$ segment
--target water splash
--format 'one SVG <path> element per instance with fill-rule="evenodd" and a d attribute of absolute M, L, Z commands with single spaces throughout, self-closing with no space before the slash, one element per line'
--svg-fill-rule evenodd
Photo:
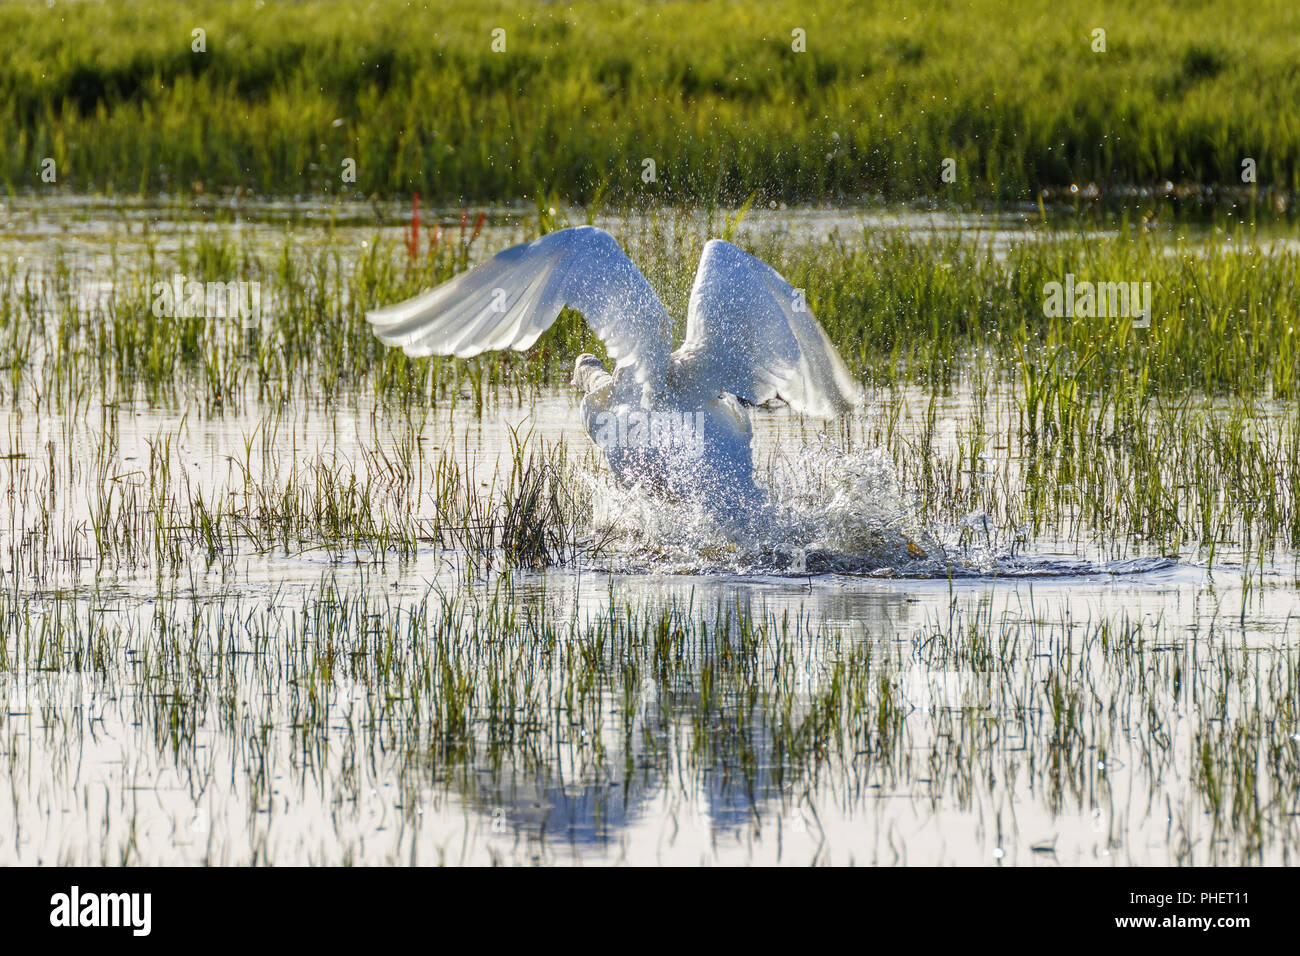
<path fill-rule="evenodd" d="M 825 442 L 801 448 L 796 455 L 774 458 L 763 481 L 768 493 L 744 508 L 727 513 L 712 512 L 691 501 L 668 502 L 637 487 L 619 488 L 604 472 L 584 474 L 590 494 L 592 534 L 602 545 L 603 563 L 611 570 L 693 573 L 707 571 L 804 574 L 834 572 L 931 574 L 948 564 L 943 547 L 918 518 L 915 503 L 902 491 L 889 458 L 877 450 L 845 452 Z"/>
<path fill-rule="evenodd" d="M 798 576 L 830 573 L 887 577 L 1015 577 L 1142 573 L 1171 566 L 1175 562 L 1159 557 L 1101 564 L 1070 556 L 1025 554 L 1023 533 L 1010 546 L 997 543 L 988 515 L 973 513 L 951 528 L 931 528 L 920 518 L 918 501 L 902 487 L 891 459 L 879 449 L 845 450 L 824 439 L 773 457 L 761 479 L 767 493 L 745 508 L 726 513 L 713 512 L 692 501 L 668 501 L 639 487 L 619 487 L 604 468 L 580 472 L 590 503 L 590 537 L 598 545 L 597 567 L 614 572 L 773 574 Z"/>

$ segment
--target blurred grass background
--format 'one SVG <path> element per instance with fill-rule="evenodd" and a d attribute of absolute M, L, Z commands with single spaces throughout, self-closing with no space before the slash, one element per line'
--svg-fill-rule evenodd
<path fill-rule="evenodd" d="M 1257 160 L 1260 186 L 1293 191 L 1300 183 L 1300 6 L 1289 0 L 1177 2 L 1131 8 L 1120 3 L 1059 4 L 1042 0 L 882 3 L 863 9 L 839 2 L 633 2 L 553 4 L 504 0 L 483 3 L 311 0 L 174 3 L 142 1 L 0 5 L 0 87 L 5 141 L 0 173 L 8 188 L 41 187 L 42 160 L 54 158 L 60 186 L 81 190 L 182 193 L 242 189 L 265 194 L 410 194 L 445 202 L 514 198 L 553 188 L 572 201 L 731 201 L 757 190 L 765 200 L 829 200 L 867 196 L 1031 199 L 1044 187 L 1182 182 L 1241 186 L 1242 158 Z M 941 162 L 956 159 L 956 182 L 941 182 Z M 344 159 L 356 160 L 356 184 L 340 179 Z M 645 158 L 655 160 L 657 183 L 642 182 Z M 793 30 L 806 31 L 806 53 L 792 51 Z M 1106 30 L 1106 53 L 1092 52 L 1096 28 Z M 495 28 L 505 29 L 506 52 L 491 49 Z M 191 50 L 195 29 L 205 30 L 206 53 Z"/>

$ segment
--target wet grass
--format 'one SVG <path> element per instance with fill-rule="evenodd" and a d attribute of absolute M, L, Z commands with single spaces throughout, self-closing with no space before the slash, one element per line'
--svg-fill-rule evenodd
<path fill-rule="evenodd" d="M 330 0 L 294 4 L 198 3 L 178 19 L 172 5 L 152 0 L 131 5 L 7 3 L 0 14 L 0 99 L 9 105 L 11 145 L 0 165 L 0 178 L 12 188 L 49 188 L 44 160 L 55 161 L 58 189 L 186 193 L 240 190 L 268 194 L 422 195 L 442 202 L 534 195 L 548 186 L 581 203 L 600 195 L 630 201 L 738 201 L 757 189 L 764 201 L 929 196 L 1033 201 L 1043 188 L 1175 183 L 1243 189 L 1243 159 L 1256 160 L 1259 192 L 1272 200 L 1300 186 L 1300 155 L 1292 113 L 1300 91 L 1292 65 L 1298 13 L 1286 0 L 1264 0 L 1245 9 L 1223 1 L 1139 11 L 1103 1 L 1063 11 L 1050 2 L 884 5 L 867 11 L 827 2 L 588 4 L 553 9 L 507 0 L 484 5 L 376 3 L 364 9 Z M 505 30 L 505 52 L 493 52 L 494 29 Z M 355 182 L 342 181 L 346 159 L 356 161 Z M 1106 30 L 1106 52 L 1094 52 L 1096 29 Z M 806 31 L 806 52 L 795 52 L 795 29 Z M 646 158 L 655 161 L 655 182 L 643 181 Z M 942 179 L 944 159 L 954 160 L 952 183 Z M 205 30 L 203 52 L 196 52 L 193 30 Z"/>
<path fill-rule="evenodd" d="M 143 455 L 124 455 L 118 440 L 117 409 L 104 409 L 104 427 L 66 431 L 40 453 L 15 442 L 6 454 L 8 502 L 3 573 L 30 586 L 54 586 L 71 570 L 177 573 L 194 564 L 228 571 L 249 554 L 301 555 L 315 551 L 381 564 L 409 564 L 420 548 L 443 549 L 458 556 L 472 575 L 500 567 L 539 568 L 600 554 L 602 537 L 588 522 L 589 493 L 574 476 L 582 460 L 571 459 L 563 442 L 530 441 L 527 434 L 511 435 L 510 453 L 500 460 L 483 462 L 444 431 L 441 445 L 430 447 L 421 434 L 426 423 L 419 418 L 389 432 L 372 416 L 368 438 L 336 434 L 334 444 L 296 449 L 296 424 L 275 412 L 242 433 L 242 446 L 224 457 L 224 476 L 196 471 L 188 459 L 186 422 L 143 439 Z M 335 428 L 355 429 L 357 423 L 334 421 Z"/>
<path fill-rule="evenodd" d="M 824 243 L 767 237 L 746 243 L 801 287 L 845 359 L 872 384 L 914 382 L 944 388 L 976 357 L 1015 374 L 1027 404 L 1027 427 L 1040 432 L 1058 427 L 1073 403 L 1104 392 L 1111 404 L 1140 409 L 1155 397 L 1190 393 L 1294 400 L 1300 368 L 1295 329 L 1300 254 L 1291 242 L 1257 242 L 1250 226 L 1148 229 L 1125 222 L 1098 236 L 1084 219 L 1073 229 L 1032 234 L 994 257 L 978 233 L 926 240 L 898 232 L 837 234 Z M 412 360 L 377 343 L 363 319 L 363 311 L 434 286 L 486 254 L 476 229 L 431 233 L 426 229 L 417 255 L 377 232 L 372 242 L 296 241 L 291 233 L 275 249 L 239 236 L 196 231 L 165 259 L 151 246 L 134 262 L 93 274 L 73 256 L 35 267 L 9 260 L 0 274 L 0 333 L 7 344 L 7 402 L 75 402 L 89 393 L 157 402 L 198 394 L 210 410 L 237 410 L 249 401 L 281 402 L 365 389 L 387 400 L 437 402 L 467 396 L 482 405 L 486 387 L 519 395 L 566 380 L 576 353 L 601 347 L 576 314 L 567 312 L 527 355 L 493 353 L 471 361 Z M 703 241 L 725 230 L 725 216 L 688 217 L 667 210 L 615 229 L 684 328 L 685 299 Z M 263 287 L 260 323 L 154 314 L 159 282 L 170 284 L 177 273 L 202 282 L 256 281 Z M 1045 315 L 1046 285 L 1071 275 L 1081 281 L 1151 283 L 1150 329 L 1127 317 Z M 526 228 L 506 232 L 516 242 L 537 235 Z M 90 278 L 110 291 L 89 288 Z"/>
<path fill-rule="evenodd" d="M 8 442 L 10 487 L 22 489 L 13 527 L 30 529 L 22 547 L 61 539 L 66 554 L 176 564 L 196 546 L 218 560 L 246 541 L 260 551 L 322 545 L 401 556 L 428 542 L 530 564 L 576 557 L 583 492 L 555 454 L 518 440 L 484 500 L 470 487 L 469 460 L 437 418 L 529 403 L 567 382 L 576 353 L 602 350 L 579 316 L 567 312 L 528 354 L 493 354 L 469 361 L 409 358 L 376 343 L 362 313 L 435 284 L 527 231 L 484 232 L 467 216 L 459 227 L 423 233 L 414 251 L 377 232 L 370 238 L 256 243 L 236 232 L 183 236 L 174 254 L 151 253 L 104 276 L 71 259 L 3 267 L 0 334 L 11 346 L 0 394 L 16 413 L 64 420 L 63 455 L 79 442 L 90 447 L 91 470 L 34 445 Z M 1026 534 L 1127 553 L 1250 554 L 1257 559 L 1300 546 L 1300 439 L 1295 326 L 1300 310 L 1300 253 L 1287 242 L 1255 243 L 1244 225 L 1181 235 L 1120 223 L 1113 231 L 1032 231 L 994 255 L 979 233 L 927 240 L 896 233 L 836 234 L 827 243 L 758 235 L 747 244 L 801 287 L 842 355 L 872 390 L 871 415 L 838 431 L 841 444 L 885 447 L 928 521 L 951 528 L 975 511 L 987 514 L 1002 544 Z M 146 467 L 122 462 L 116 433 L 141 404 L 209 421 L 238 420 L 244 447 L 230 451 L 225 482 L 201 488 L 179 460 L 182 425 L 150 442 Z M 666 213 L 625 223 L 619 234 L 681 323 L 692 269 L 705 237 L 736 227 L 723 218 Z M 263 313 L 258 324 L 153 314 L 154 287 L 179 271 L 192 278 L 262 282 Z M 1134 318 L 1045 316 L 1045 286 L 1071 273 L 1080 280 L 1151 283 L 1150 328 L 1135 328 Z M 51 538 L 50 503 L 93 477 L 85 546 L 74 546 L 76 524 Z M 325 423 L 332 446 L 291 462 L 283 443 L 310 420 Z"/>

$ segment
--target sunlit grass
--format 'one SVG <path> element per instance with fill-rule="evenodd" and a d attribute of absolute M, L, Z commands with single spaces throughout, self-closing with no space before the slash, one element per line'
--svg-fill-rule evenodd
<path fill-rule="evenodd" d="M 171 3 L 8 3 L 0 11 L 0 96 L 13 120 L 0 178 L 12 187 L 54 188 L 41 178 L 45 158 L 56 161 L 58 187 L 184 193 L 239 189 L 271 194 L 421 195 L 442 201 L 517 198 L 551 186 L 577 202 L 599 195 L 634 201 L 740 199 L 758 189 L 763 200 L 930 195 L 1035 200 L 1042 187 L 1179 183 L 1241 187 L 1244 158 L 1256 160 L 1259 190 L 1268 196 L 1300 186 L 1300 151 L 1293 106 L 1300 98 L 1291 39 L 1300 31 L 1295 5 L 1277 0 L 1242 6 L 1221 2 L 1136 10 L 1108 1 L 1064 9 L 1048 1 L 886 4 L 866 9 L 829 2 L 582 3 L 558 8 L 508 0 L 486 4 L 434 3 L 199 3 L 178 17 Z M 356 160 L 356 183 L 342 181 L 344 159 Z M 494 53 L 492 30 L 505 30 L 506 50 Z M 654 184 L 642 181 L 646 157 L 657 164 Z M 940 178 L 945 158 L 956 162 L 954 182 Z M 1094 52 L 1096 29 L 1106 30 L 1106 52 Z M 206 51 L 195 53 L 193 31 L 202 29 Z M 795 30 L 805 31 L 806 52 L 795 52 Z"/>
<path fill-rule="evenodd" d="M 1136 541 L 1149 551 L 1266 554 L 1300 545 L 1300 429 L 1297 417 L 1295 322 L 1300 310 L 1300 255 L 1291 244 L 1252 245 L 1244 228 L 1171 244 L 1154 232 L 1121 225 L 1105 235 L 1075 230 L 1029 233 L 994 256 L 980 234 L 930 240 L 868 230 L 823 242 L 766 238 L 752 247 L 801 287 L 849 366 L 872 388 L 871 417 L 842 439 L 884 446 L 929 521 L 950 528 L 971 511 L 985 511 L 1005 541 L 1023 531 L 1105 548 Z M 580 493 L 563 466 L 520 446 L 481 504 L 452 441 L 431 456 L 423 442 L 431 415 L 525 404 L 568 381 L 574 355 L 601 347 L 578 315 L 567 312 L 528 354 L 493 353 L 474 360 L 411 359 L 376 342 L 362 313 L 440 282 L 486 254 L 489 241 L 469 226 L 424 236 L 416 253 L 377 234 L 363 246 L 329 239 L 264 246 L 234 236 L 197 233 L 171 260 L 152 255 L 92 279 L 112 284 L 108 297 L 84 294 L 85 276 L 69 263 L 4 267 L 0 333 L 11 345 L 2 393 L 10 406 L 91 423 L 98 474 L 90 517 L 94 551 L 174 562 L 196 542 L 215 560 L 248 541 L 259 550 L 324 544 L 410 555 L 420 541 L 452 545 L 480 553 L 523 548 L 526 562 L 575 556 Z M 151 448 L 145 486 L 117 483 L 117 417 L 139 401 L 215 417 L 253 414 L 259 418 L 221 495 L 180 484 L 184 470 L 162 434 Z M 728 228 L 722 219 L 694 221 L 667 212 L 623 226 L 620 236 L 680 320 L 691 272 L 704 238 Z M 177 270 L 199 278 L 259 280 L 264 288 L 261 325 L 154 314 L 151 289 Z M 1150 328 L 1135 328 L 1133 318 L 1045 316 L 1045 285 L 1068 274 L 1094 280 L 1151 283 Z M 371 421 L 358 458 L 328 453 L 272 470 L 284 410 L 310 412 L 346 429 Z M 65 481 L 47 455 L 14 446 L 27 481 L 53 488 Z M 401 423 L 388 445 L 380 441 L 380 420 Z"/>

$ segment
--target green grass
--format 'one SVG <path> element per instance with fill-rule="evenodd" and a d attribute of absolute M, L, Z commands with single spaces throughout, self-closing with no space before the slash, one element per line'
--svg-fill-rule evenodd
<path fill-rule="evenodd" d="M 1300 12 L 1286 0 L 1263 0 L 1246 7 L 1220 0 L 1133 11 L 1116 2 L 1063 9 L 1047 0 L 887 3 L 865 10 L 831 2 L 578 3 L 561 7 L 520 2 L 462 3 L 198 3 L 179 16 L 173 4 L 146 0 L 140 3 L 6 4 L 0 11 L 0 101 L 8 105 L 0 178 L 12 188 L 177 192 L 241 190 L 270 194 L 411 194 L 442 202 L 533 196 L 545 185 L 578 202 L 600 195 L 635 203 L 739 199 L 756 190 L 764 201 L 862 196 L 1036 199 L 1040 189 L 1094 183 L 1104 187 L 1171 182 L 1242 188 L 1242 159 L 1256 159 L 1259 189 L 1293 191 L 1300 185 L 1300 79 L 1293 67 Z M 56 161 L 57 186 L 39 178 L 46 157 Z M 493 53 L 491 30 L 507 30 L 507 52 Z M 340 181 L 345 158 L 358 163 L 355 185 Z M 1107 30 L 1107 52 L 1093 53 L 1092 30 Z M 793 29 L 806 30 L 807 53 L 792 51 Z M 195 28 L 206 30 L 206 53 L 190 50 Z M 644 158 L 655 159 L 658 182 L 641 179 Z M 941 181 L 943 159 L 956 160 L 956 181 Z"/>
<path fill-rule="evenodd" d="M 1121 223 L 1112 234 L 1092 235 L 1080 225 L 1029 235 L 996 258 L 976 233 L 934 240 L 868 229 L 823 243 L 785 239 L 760 241 L 751 249 L 807 291 L 813 309 L 848 363 L 872 385 L 911 382 L 941 386 L 962 372 L 975 352 L 1017 376 L 1038 405 L 1098 394 L 1141 405 L 1156 395 L 1203 394 L 1293 400 L 1300 382 L 1296 327 L 1300 309 L 1300 251 L 1288 243 L 1255 242 L 1248 226 L 1180 243 Z M 114 285 L 110 302 L 85 302 L 71 263 L 59 258 L 48 268 L 0 262 L 0 333 L 9 352 L 7 401 L 69 399 L 93 385 L 106 393 L 142 388 L 151 401 L 192 394 L 213 409 L 237 410 L 248 401 L 283 401 L 303 395 L 325 400 L 358 387 L 388 399 L 427 401 L 469 395 L 480 407 L 492 391 L 562 384 L 577 353 L 602 349 L 579 316 L 568 311 L 528 354 L 495 353 L 467 362 L 408 358 L 375 340 L 363 318 L 364 310 L 405 298 L 444 280 L 483 256 L 482 242 L 468 249 L 453 237 L 411 259 L 406 250 L 377 235 L 362 249 L 339 242 L 328 229 L 308 242 L 289 236 L 272 249 L 238 235 L 183 234 L 180 254 L 166 261 L 153 251 L 96 278 Z M 669 212 L 631 221 L 614 231 L 669 306 L 682 335 L 689 284 L 704 240 L 721 225 L 690 225 Z M 253 279 L 264 286 L 263 326 L 254 332 L 229 322 L 152 314 L 153 285 L 179 272 L 201 280 Z M 1150 330 L 1118 318 L 1046 316 L 1044 287 L 1069 273 L 1081 279 L 1152 283 L 1153 305 Z M 1044 427 L 1053 410 L 1043 407 L 1034 417 Z"/>
<path fill-rule="evenodd" d="M 0 392 L 6 406 L 88 424 L 94 471 L 82 474 L 35 447 L 13 445 L 32 506 L 21 522 L 42 532 L 10 546 L 24 568 L 43 539 L 59 540 L 67 552 L 174 567 L 197 546 L 213 561 L 228 562 L 246 546 L 258 551 L 322 546 L 403 558 L 424 542 L 457 549 L 485 561 L 531 565 L 570 560 L 601 539 L 583 520 L 585 493 L 560 454 L 524 441 L 484 489 L 473 488 L 465 455 L 443 418 L 487 416 L 567 384 L 575 354 L 601 349 L 579 316 L 567 312 L 528 354 L 493 354 L 474 360 L 410 359 L 373 339 L 362 312 L 443 280 L 488 251 L 452 236 L 416 258 L 378 233 L 366 244 L 339 241 L 328 229 L 266 246 L 232 232 L 183 234 L 175 257 L 151 253 L 116 266 L 108 299 L 85 300 L 74 263 L 2 266 L 0 332 L 10 356 Z M 885 448 L 928 523 L 952 529 L 971 511 L 987 512 L 1002 545 L 1023 532 L 1113 553 L 1196 553 L 1204 560 L 1292 553 L 1300 544 L 1300 358 L 1294 335 L 1300 308 L 1300 255 L 1291 244 L 1254 244 L 1246 226 L 1169 243 L 1165 234 L 1119 224 L 1110 235 L 1093 235 L 1086 220 L 1067 230 L 1035 233 L 993 257 L 978 234 L 937 239 L 868 231 L 827 242 L 764 238 L 752 248 L 801 287 L 847 363 L 872 391 L 872 416 L 854 430 L 838 426 L 842 444 Z M 156 435 L 141 485 L 123 481 L 116 431 L 137 402 L 244 422 L 245 444 L 226 453 L 236 467 L 218 489 L 188 486 L 180 429 Z M 705 237 L 725 228 L 663 213 L 615 229 L 681 324 L 692 271 Z M 149 289 L 177 269 L 201 278 L 260 280 L 264 286 L 264 326 L 152 315 Z M 1152 327 L 1136 330 L 1128 319 L 1044 316 L 1044 285 L 1069 273 L 1085 279 L 1152 283 Z M 31 488 L 81 486 L 90 478 L 89 539 Z M 334 445 L 291 462 L 281 445 L 301 414 L 330 423 Z"/>

